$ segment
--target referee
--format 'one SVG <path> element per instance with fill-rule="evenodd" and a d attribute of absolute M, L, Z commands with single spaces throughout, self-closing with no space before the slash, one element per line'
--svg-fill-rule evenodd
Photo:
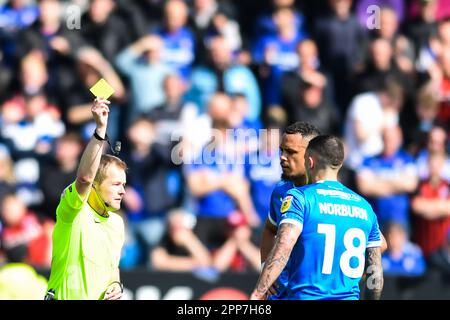
<path fill-rule="evenodd" d="M 109 110 L 109 101 L 99 98 L 94 101 L 91 111 L 96 123 L 96 129 L 83 154 L 78 169 L 76 181 L 67 187 L 63 192 L 56 212 L 57 220 L 53 233 L 53 246 L 51 272 L 46 300 L 54 299 L 59 300 L 96 300 L 100 299 L 115 300 L 122 298 L 123 287 L 120 281 L 119 268 L 119 262 L 124 241 L 124 224 L 122 218 L 114 212 L 119 209 L 125 193 L 124 187 L 126 182 L 126 164 L 116 156 L 102 154 L 104 141 L 107 141 L 106 132 Z"/>

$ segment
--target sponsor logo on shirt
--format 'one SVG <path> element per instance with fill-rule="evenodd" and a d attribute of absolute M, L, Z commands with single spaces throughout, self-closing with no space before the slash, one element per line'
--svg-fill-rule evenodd
<path fill-rule="evenodd" d="M 286 196 L 283 201 L 281 207 L 280 212 L 283 213 L 285 212 L 290 208 L 293 197 L 294 196 Z"/>

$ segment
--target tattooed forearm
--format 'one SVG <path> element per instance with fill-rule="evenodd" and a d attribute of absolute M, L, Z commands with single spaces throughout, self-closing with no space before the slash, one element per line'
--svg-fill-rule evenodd
<path fill-rule="evenodd" d="M 286 265 L 292 250 L 300 234 L 301 230 L 298 226 L 288 223 L 284 223 L 279 227 L 275 244 L 268 256 L 264 267 L 258 280 L 256 287 L 256 291 L 261 295 L 265 295 L 273 283 L 278 277 Z"/>
<path fill-rule="evenodd" d="M 366 299 L 371 300 L 379 300 L 381 296 L 382 291 L 384 282 L 383 276 L 383 272 L 381 260 L 381 251 L 379 247 L 373 248 L 366 248 L 366 277 L 367 275 L 366 284 Z"/>

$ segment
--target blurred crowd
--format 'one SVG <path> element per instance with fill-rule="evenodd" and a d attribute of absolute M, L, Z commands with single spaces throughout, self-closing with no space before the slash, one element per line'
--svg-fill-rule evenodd
<path fill-rule="evenodd" d="M 60 194 L 75 178 L 80 154 L 95 129 L 90 109 L 93 99 L 89 88 L 103 77 L 113 88 L 108 129 L 109 140 L 122 142 L 121 158 L 130 166 L 122 213 L 126 221 L 126 241 L 121 260 L 121 268 L 145 267 L 154 270 L 188 271 L 206 279 L 213 279 L 226 270 L 239 271 L 260 270 L 259 243 L 262 228 L 267 216 L 271 191 L 280 179 L 279 140 L 283 128 L 296 121 L 307 121 L 326 133 L 340 135 L 345 142 L 347 159 L 340 177 L 343 183 L 371 200 L 390 247 L 382 259 L 386 273 L 416 276 L 433 266 L 450 275 L 450 169 L 449 146 L 450 105 L 450 2 L 445 0 L 325 0 L 315 1 L 275 0 L 12 0 L 0 2 L 0 262 L 25 262 L 38 267 L 49 267 L 51 257 L 51 235 Z"/>

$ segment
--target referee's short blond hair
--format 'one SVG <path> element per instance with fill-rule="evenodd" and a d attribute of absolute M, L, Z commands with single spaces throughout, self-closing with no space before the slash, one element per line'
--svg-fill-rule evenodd
<path fill-rule="evenodd" d="M 116 166 L 121 169 L 125 171 L 127 170 L 127 166 L 125 162 L 119 158 L 115 156 L 108 154 L 103 154 L 101 157 L 100 163 L 94 181 L 96 183 L 99 185 L 106 179 L 107 173 L 108 168 L 112 165 Z"/>

